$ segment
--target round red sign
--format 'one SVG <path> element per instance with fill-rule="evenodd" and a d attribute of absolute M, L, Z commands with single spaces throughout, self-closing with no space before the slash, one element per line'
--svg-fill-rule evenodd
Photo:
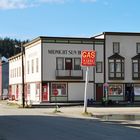
<path fill-rule="evenodd" d="M 54 96 L 57 96 L 58 94 L 58 90 L 56 89 L 55 88 L 53 92 Z"/>

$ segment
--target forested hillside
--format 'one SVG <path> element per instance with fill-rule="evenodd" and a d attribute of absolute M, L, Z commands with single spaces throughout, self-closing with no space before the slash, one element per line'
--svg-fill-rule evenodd
<path fill-rule="evenodd" d="M 0 56 L 6 56 L 4 57 L 8 58 L 15 55 L 16 54 L 20 53 L 21 48 L 20 50 L 20 48 L 16 48 L 15 45 L 21 46 L 19 45 L 21 45 L 21 41 L 16 39 L 11 39 L 7 37 L 5 38 L 0 38 Z M 24 41 L 23 42 L 22 40 L 23 44 L 28 42 L 28 40 Z"/>

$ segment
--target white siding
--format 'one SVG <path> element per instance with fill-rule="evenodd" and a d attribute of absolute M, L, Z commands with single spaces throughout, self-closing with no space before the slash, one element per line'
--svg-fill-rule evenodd
<path fill-rule="evenodd" d="M 93 50 L 93 45 L 89 44 L 90 45 L 84 44 L 51 44 L 53 43 L 49 44 L 45 43 L 43 45 L 43 81 L 51 80 L 52 81 L 56 80 L 55 74 L 56 66 L 56 57 L 74 58 L 81 58 L 81 54 L 80 53 L 78 54 L 79 50 L 81 52 L 83 50 Z M 64 54 L 50 54 L 49 55 L 48 50 L 67 50 L 67 52 L 72 50 L 73 52 L 73 54 L 68 54 L 70 53 Z M 90 68 L 89 75 L 90 79 L 88 80 L 93 81 L 93 70 L 94 69 Z M 85 73 L 86 69 L 87 68 L 83 67 L 83 73 L 84 75 L 83 80 L 85 80 Z"/>
<path fill-rule="evenodd" d="M 31 47 L 26 48 L 25 58 L 26 62 L 26 65 L 25 63 L 26 67 L 26 82 L 32 82 L 41 81 L 41 43 L 36 45 L 35 45 Z M 40 71 L 36 72 L 36 58 L 38 58 L 38 62 L 39 70 Z M 32 74 L 32 59 L 34 62 L 34 71 Z M 27 63 L 29 60 L 29 75 L 27 72 L 28 72 L 27 68 L 28 70 Z"/>
<path fill-rule="evenodd" d="M 9 61 L 9 78 L 10 76 L 9 81 L 9 85 L 15 84 L 19 84 L 22 83 L 22 61 L 21 57 L 22 56 L 18 57 Z M 20 77 L 19 74 L 19 66 L 20 68 Z M 18 70 L 18 76 L 17 73 L 17 68 Z"/>
<path fill-rule="evenodd" d="M 130 82 L 134 81 L 132 79 L 132 63 L 131 58 L 135 56 L 136 54 L 137 56 L 136 51 L 136 43 L 139 42 L 140 42 L 140 36 L 124 36 L 110 35 L 106 35 L 106 45 L 105 43 L 106 47 L 106 78 L 108 82 L 113 82 L 108 80 L 108 57 L 112 55 L 113 55 L 113 47 L 112 42 L 120 42 L 120 55 L 124 57 L 125 59 L 125 80 L 117 81 L 115 79 L 115 82 Z"/>
<path fill-rule="evenodd" d="M 96 55 L 96 61 L 98 62 L 102 62 L 102 73 L 96 73 L 96 66 L 95 69 L 95 83 L 103 83 L 104 79 L 104 55 L 103 57 L 104 53 L 103 51 L 104 47 L 103 49 L 104 45 L 95 45 Z"/>

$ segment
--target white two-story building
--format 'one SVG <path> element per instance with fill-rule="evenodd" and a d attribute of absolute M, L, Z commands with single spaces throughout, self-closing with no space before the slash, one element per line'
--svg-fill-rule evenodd
<path fill-rule="evenodd" d="M 140 99 L 140 33 L 119 32 L 105 32 L 97 36 L 93 37 L 95 39 L 100 38 L 104 39 L 104 43 L 103 52 L 104 53 L 103 58 L 104 62 L 103 63 L 104 74 L 103 83 L 107 83 L 108 87 L 108 99 L 120 101 L 131 100 L 127 98 L 134 98 L 132 100 L 139 101 Z M 128 93 L 129 95 L 126 94 Z"/>
<path fill-rule="evenodd" d="M 96 48 L 94 39 L 84 38 L 78 38 L 56 37 L 38 37 L 25 45 L 24 68 L 24 74 L 25 100 L 32 104 L 39 104 L 45 102 L 55 102 L 56 99 L 58 103 L 59 102 L 72 102 L 83 101 L 84 97 L 85 79 L 86 68 L 81 66 L 81 50 L 93 50 Z M 17 84 L 19 88 L 20 88 L 20 83 L 22 83 L 22 79 L 16 74 L 20 68 L 21 63 L 19 62 L 20 58 L 18 55 L 9 59 L 9 70 L 12 71 L 13 69 L 14 76 L 10 76 L 10 84 L 9 82 L 10 88 L 10 94 L 15 95 L 15 99 L 20 100 L 22 89 L 21 87 L 21 91 L 17 93 Z M 95 78 L 95 72 L 94 67 L 90 67 L 89 72 L 87 96 L 88 99 L 95 99 L 96 95 L 95 94 L 95 81 L 102 83 L 102 79 L 100 80 Z M 97 52 L 97 56 L 100 63 L 104 62 L 102 57 L 101 59 Z M 97 42 L 97 46 L 101 47 L 100 38 Z M 56 98 L 54 94 L 57 89 L 58 94 Z M 101 70 L 98 76 L 100 77 Z M 102 49 L 101 54 L 103 55 Z M 97 49 L 100 50 L 101 48 Z"/>

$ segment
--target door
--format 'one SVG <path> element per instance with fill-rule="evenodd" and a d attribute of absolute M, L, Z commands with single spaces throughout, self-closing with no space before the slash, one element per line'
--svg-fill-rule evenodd
<path fill-rule="evenodd" d="M 65 61 L 65 69 L 68 70 L 72 70 L 72 58 L 66 58 Z"/>
<path fill-rule="evenodd" d="M 103 84 L 96 84 L 96 101 L 101 102 L 103 97 Z"/>
<path fill-rule="evenodd" d="M 48 101 L 48 85 L 46 84 L 47 85 L 43 85 L 42 90 L 42 100 L 43 102 Z"/>
<path fill-rule="evenodd" d="M 127 83 L 126 85 L 125 83 L 125 101 L 130 101 L 131 99 L 131 93 L 133 90 L 133 85 L 131 83 Z"/>

